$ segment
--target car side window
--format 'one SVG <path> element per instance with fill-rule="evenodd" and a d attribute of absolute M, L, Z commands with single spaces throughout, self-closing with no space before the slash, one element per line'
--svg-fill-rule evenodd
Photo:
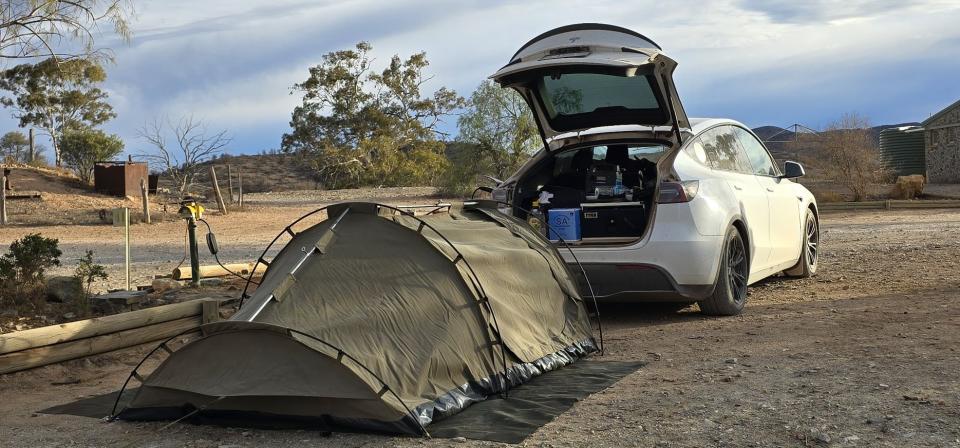
<path fill-rule="evenodd" d="M 699 138 L 706 161 L 704 163 L 708 166 L 715 169 L 733 172 L 750 172 L 750 170 L 745 168 L 746 162 L 742 154 L 733 128 L 726 126 L 721 126 L 709 130 L 701 135 Z M 695 154 L 698 149 L 691 145 Z"/>
<path fill-rule="evenodd" d="M 758 140 L 752 134 L 741 128 L 736 128 L 736 134 L 740 144 L 743 148 L 751 166 L 753 174 L 765 176 L 778 176 L 779 173 L 774 162 L 762 143 Z"/>

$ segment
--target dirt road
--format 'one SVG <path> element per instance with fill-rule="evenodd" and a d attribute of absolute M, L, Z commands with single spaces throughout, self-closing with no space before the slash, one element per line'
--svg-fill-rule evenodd
<path fill-rule="evenodd" d="M 639 306 L 603 305 L 608 360 L 649 360 L 649 364 L 603 392 L 590 396 L 530 437 L 525 446 L 678 446 L 960 446 L 960 255 L 960 211 L 894 211 L 823 215 L 822 270 L 816 278 L 801 280 L 771 279 L 753 287 L 746 312 L 737 318 L 706 318 L 693 309 L 659 315 Z M 266 431 L 178 425 L 161 431 L 159 424 L 105 423 L 87 418 L 36 414 L 38 409 L 117 389 L 141 348 L 0 377 L 0 437 L 3 446 L 179 446 L 202 447 L 235 446 L 448 446 L 451 441 L 336 434 L 329 438 L 309 431 Z M 281 227 L 250 233 L 228 220 L 216 220 L 222 246 L 235 241 L 253 248 Z M 487 446 L 492 443 L 468 441 L 456 445 Z"/>

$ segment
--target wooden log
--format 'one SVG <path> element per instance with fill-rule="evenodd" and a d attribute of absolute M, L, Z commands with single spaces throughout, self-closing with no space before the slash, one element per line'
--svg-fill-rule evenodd
<path fill-rule="evenodd" d="M 210 301 L 218 302 L 214 299 L 199 299 L 186 302 L 172 304 L 85 320 L 3 334 L 0 334 L 0 355 L 40 347 L 104 335 L 182 318 L 200 316 L 202 312 L 203 303 Z"/>
<path fill-rule="evenodd" d="M 143 215 L 142 222 L 149 224 L 151 223 L 150 211 L 149 207 L 148 194 L 148 188 L 146 180 L 147 179 L 141 178 L 140 183 L 142 202 Z"/>
<path fill-rule="evenodd" d="M 228 191 L 230 205 L 234 203 L 234 197 L 233 180 L 232 167 L 228 163 L 227 167 L 228 185 Z"/>
<path fill-rule="evenodd" d="M 78 358 L 105 353 L 142 344 L 163 340 L 188 330 L 196 328 L 201 324 L 201 316 L 197 315 L 99 336 L 0 355 L 0 374 L 9 373 Z"/>
<path fill-rule="evenodd" d="M 218 206 L 220 210 L 223 215 L 227 215 L 228 213 L 221 193 L 216 176 L 216 171 L 214 166 L 210 166 L 210 176 Z"/>
<path fill-rule="evenodd" d="M 200 268 L 200 274 L 201 278 L 225 277 L 232 274 L 218 265 L 202 265 Z M 249 263 L 238 263 L 234 264 L 227 264 L 224 266 L 234 273 L 246 276 L 250 274 L 251 270 L 253 269 L 253 265 Z M 172 278 L 175 280 L 191 280 L 192 278 L 190 266 L 186 267 L 179 267 L 172 272 Z M 259 272 L 265 268 L 258 268 Z"/>
<path fill-rule="evenodd" d="M 7 223 L 6 198 L 7 194 L 6 193 L 7 180 L 6 176 L 0 176 L 0 225 L 6 225 Z"/>
<path fill-rule="evenodd" d="M 38 191 L 28 190 L 15 190 L 11 191 L 7 191 L 6 199 L 42 199 L 42 192 Z"/>

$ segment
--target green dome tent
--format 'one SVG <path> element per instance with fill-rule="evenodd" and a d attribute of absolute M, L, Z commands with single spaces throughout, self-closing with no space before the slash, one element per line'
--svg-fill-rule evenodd
<path fill-rule="evenodd" d="M 417 217 L 390 207 L 368 203 L 345 203 L 327 207 L 327 219 L 299 233 L 284 229 L 293 238 L 273 257 L 258 287 L 231 319 L 202 326 L 200 337 L 175 351 L 161 345 L 171 355 L 145 378 L 135 369 L 131 377 L 143 382 L 131 402 L 115 416 L 131 420 L 187 419 L 191 421 L 253 426 L 299 425 L 320 429 L 425 434 L 427 424 L 547 371 L 566 365 L 596 350 L 587 313 L 567 267 L 552 245 L 518 220 L 498 212 L 488 204 L 473 203 L 459 210 Z"/>

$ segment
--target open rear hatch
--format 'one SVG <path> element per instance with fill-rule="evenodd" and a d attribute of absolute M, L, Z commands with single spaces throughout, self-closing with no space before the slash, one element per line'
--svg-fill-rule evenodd
<path fill-rule="evenodd" d="M 672 75 L 677 63 L 662 53 L 658 45 L 638 33 L 623 28 L 599 24 L 579 24 L 562 27 L 540 35 L 521 47 L 508 64 L 490 77 L 502 86 L 515 89 L 523 96 L 533 111 L 542 137 L 550 149 L 555 150 L 597 134 L 612 134 L 668 140 L 675 145 L 679 143 L 680 130 L 691 127 L 674 86 Z"/>
<path fill-rule="evenodd" d="M 652 217 L 660 180 L 669 177 L 674 156 L 680 146 L 683 133 L 690 125 L 676 91 L 672 76 L 677 64 L 663 53 L 657 44 L 642 35 L 623 28 L 600 24 L 579 24 L 558 28 L 536 37 L 518 50 L 508 64 L 490 77 L 502 86 L 515 89 L 523 96 L 533 112 L 542 138 L 552 156 L 530 170 L 516 183 L 511 200 L 520 209 L 531 209 L 547 218 L 551 230 L 543 230 L 550 239 L 579 243 L 622 244 L 642 238 Z M 636 179 L 633 185 L 625 184 L 625 179 Z M 539 218 L 527 217 L 534 226 Z M 570 158 L 571 150 L 583 154 Z"/>

